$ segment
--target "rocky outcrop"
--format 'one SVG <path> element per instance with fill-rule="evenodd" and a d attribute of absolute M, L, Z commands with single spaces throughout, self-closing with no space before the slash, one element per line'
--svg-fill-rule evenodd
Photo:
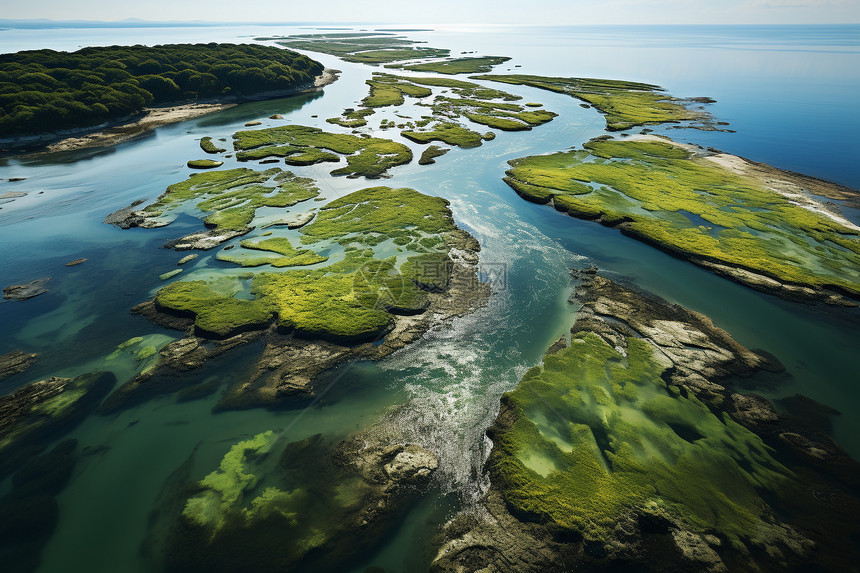
<path fill-rule="evenodd" d="M 189 381 L 180 374 L 201 367 L 209 360 L 245 343 L 263 340 L 264 349 L 248 378 L 234 383 L 215 407 L 219 410 L 241 409 L 264 406 L 275 407 L 287 399 L 311 399 L 315 394 L 314 381 L 319 374 L 347 361 L 363 359 L 378 360 L 419 339 L 425 332 L 454 318 L 471 312 L 485 303 L 490 294 L 490 286 L 477 280 L 479 243 L 465 232 L 460 232 L 458 242 L 451 252 L 450 278 L 445 289 L 438 292 L 428 292 L 429 305 L 423 313 L 410 315 L 393 315 L 393 327 L 378 341 L 351 344 L 299 336 L 294 333 L 282 333 L 274 325 L 262 330 L 246 332 L 221 340 L 214 340 L 202 336 L 195 330 L 193 319 L 162 311 L 152 301 L 136 306 L 132 312 L 143 316 L 162 327 L 185 331 L 186 337 L 165 347 L 156 366 L 139 374 L 108 397 L 101 410 L 106 413 L 117 411 L 153 396 L 182 390 Z"/>
<path fill-rule="evenodd" d="M 128 206 L 118 210 L 106 216 L 103 222 L 107 224 L 111 224 L 123 229 L 127 229 L 135 227 L 143 226 L 146 219 L 146 213 L 136 208 L 146 201 L 141 199 L 133 202 Z"/>
<path fill-rule="evenodd" d="M 15 350 L 0 356 L 0 383 L 10 377 L 23 372 L 33 365 L 37 360 L 39 355 L 35 353 L 25 353 L 20 350 Z"/>
<path fill-rule="evenodd" d="M 166 242 L 164 247 L 170 249 L 174 249 L 178 251 L 182 251 L 195 249 L 200 250 L 209 250 L 216 247 L 225 242 L 237 237 L 242 236 L 250 232 L 251 228 L 243 229 L 214 229 L 197 232 L 175 239 Z"/>
<path fill-rule="evenodd" d="M 211 229 L 195 232 L 185 236 L 167 241 L 163 247 L 179 251 L 194 250 L 209 250 L 218 246 L 225 242 L 248 233 L 253 229 L 245 228 L 243 229 Z M 113 225 L 123 229 L 136 228 L 157 228 L 169 225 L 170 221 L 162 219 L 158 216 L 148 212 L 144 209 L 135 209 L 145 201 L 139 200 L 128 206 L 109 215 L 104 219 L 105 223 Z"/>
<path fill-rule="evenodd" d="M 27 300 L 48 292 L 46 285 L 52 279 L 49 277 L 43 277 L 23 284 L 13 285 L 3 288 L 4 299 L 13 300 Z"/>
<path fill-rule="evenodd" d="M 839 293 L 829 290 L 791 283 L 777 280 L 771 277 L 742 268 L 692 256 L 689 260 L 693 263 L 708 269 L 717 274 L 736 281 L 757 290 L 778 296 L 787 300 L 805 303 L 820 301 L 829 304 L 840 306 L 857 306 L 856 302 Z"/>
<path fill-rule="evenodd" d="M 290 216 L 274 220 L 262 226 L 261 228 L 266 228 L 272 226 L 285 226 L 289 229 L 298 229 L 310 223 L 315 218 L 315 214 L 312 210 L 311 212 L 298 213 Z"/>
<path fill-rule="evenodd" d="M 339 571 L 363 558 L 391 532 L 414 501 L 427 487 L 439 462 L 434 454 L 414 444 L 390 444 L 376 441 L 370 434 L 356 434 L 337 444 L 320 434 L 279 446 L 277 436 L 272 430 L 234 444 L 215 472 L 201 482 L 188 482 L 193 459 L 189 458 L 170 478 L 151 518 L 152 527 L 144 549 L 159 571 L 233 571 L 244 569 L 290 571 Z M 264 480 L 267 485 L 262 492 L 253 485 Z M 212 506 L 208 500 L 221 499 Z"/>
<path fill-rule="evenodd" d="M 764 441 L 777 464 L 791 471 L 791 481 L 773 481 L 767 503 L 779 508 L 779 520 L 769 510 L 759 516 L 762 534 L 752 532 L 740 547 L 715 530 L 696 528 L 660 501 L 628 506 L 627 511 L 614 514 L 599 541 L 564 526 L 540 511 L 524 512 L 507 498 L 511 475 L 504 464 L 520 462 L 504 458 L 511 455 L 510 431 L 524 415 L 519 403 L 506 395 L 496 421 L 488 433 L 495 443 L 487 466 L 492 484 L 484 498 L 452 519 L 439 536 L 439 551 L 431 569 L 435 572 L 531 572 L 629 570 L 645 571 L 850 570 L 854 539 L 860 532 L 854 516 L 860 508 L 857 492 L 860 467 L 823 432 L 836 411 L 804 398 L 793 397 L 778 413 L 764 397 L 735 392 L 727 381 L 762 370 L 779 371 L 776 360 L 745 349 L 706 317 L 639 290 L 615 283 L 589 270 L 574 274 L 580 282 L 573 297 L 582 305 L 571 333 L 584 348 L 588 336 L 597 335 L 624 357 L 632 341 L 646 341 L 661 364 L 664 380 L 677 396 L 694 396 L 706 404 L 712 413 L 729 424 L 729 417 Z M 573 350 L 563 338 L 552 345 L 550 355 Z M 690 443 L 706 437 L 671 427 Z M 584 464 L 580 480 L 594 479 Z M 563 416 L 565 404 L 558 403 L 556 416 Z M 609 443 L 598 440 L 597 448 L 610 448 Z M 513 496 L 525 495 L 522 489 L 514 489 Z M 570 420 L 572 424 L 591 423 L 586 420 Z M 794 416 L 814 411 L 813 416 Z"/>
<path fill-rule="evenodd" d="M 12 394 L 0 398 L 0 476 L 16 469 L 31 456 L 37 454 L 48 444 L 73 428 L 92 412 L 117 381 L 112 373 L 95 372 L 71 378 L 52 378 L 27 385 Z"/>
<path fill-rule="evenodd" d="M 773 359 L 750 351 L 738 343 L 724 330 L 718 327 L 705 315 L 692 311 L 640 290 L 634 290 L 600 276 L 593 269 L 574 274 L 580 282 L 571 300 L 582 304 L 572 331 L 588 330 L 597 334 L 623 354 L 626 347 L 625 339 L 630 336 L 646 340 L 658 350 L 658 356 L 667 368 L 670 383 L 687 388 L 701 399 L 720 405 L 724 399 L 725 389 L 714 381 L 730 376 L 749 376 L 759 369 L 779 371 L 784 367 Z"/>

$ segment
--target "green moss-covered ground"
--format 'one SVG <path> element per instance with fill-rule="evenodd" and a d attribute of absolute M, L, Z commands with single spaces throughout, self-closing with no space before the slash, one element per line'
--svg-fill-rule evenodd
<path fill-rule="evenodd" d="M 685 121 L 708 121 L 710 116 L 705 112 L 688 109 L 684 101 L 665 94 L 659 86 L 635 82 L 584 78 L 563 78 L 513 74 L 515 75 L 489 75 L 475 76 L 471 79 L 482 79 L 517 85 L 524 85 L 566 94 L 586 102 L 605 114 L 607 129 L 611 131 L 622 130 L 641 125 Z"/>
<path fill-rule="evenodd" d="M 245 240 L 240 242 L 241 249 L 223 250 L 217 254 L 216 259 L 237 264 L 244 267 L 256 267 L 268 264 L 276 267 L 307 266 L 327 261 L 329 257 L 321 256 L 308 249 L 295 249 L 288 238 L 276 237 L 259 241 Z"/>
<path fill-rule="evenodd" d="M 273 313 L 269 305 L 259 301 L 234 298 L 234 292 L 226 292 L 204 281 L 177 281 L 159 290 L 155 297 L 156 307 L 195 317 L 195 326 L 204 334 L 225 337 L 244 331 L 264 328 L 273 321 Z"/>
<path fill-rule="evenodd" d="M 440 147 L 435 145 L 431 145 L 423 150 L 418 162 L 421 165 L 427 165 L 435 163 L 435 158 L 446 154 L 450 149 Z"/>
<path fill-rule="evenodd" d="M 213 144 L 212 137 L 208 137 L 203 137 L 200 141 L 200 145 L 201 149 L 207 153 L 212 153 L 212 154 L 224 152 L 227 150 L 219 147 L 214 143 Z"/>
<path fill-rule="evenodd" d="M 491 71 L 494 66 L 498 65 L 510 60 L 510 57 L 487 56 L 489 57 L 472 57 L 458 58 L 449 60 L 402 66 L 404 69 L 414 71 L 447 74 L 451 75 L 469 73 L 486 73 Z"/>
<path fill-rule="evenodd" d="M 692 531 L 718 535 L 740 550 L 750 542 L 773 541 L 785 535 L 784 529 L 773 525 L 765 498 L 792 477 L 789 471 L 771 457 L 771 451 L 760 438 L 725 415 L 715 415 L 703 403 L 668 386 L 660 377 L 663 370 L 651 344 L 635 338 L 628 338 L 628 354 L 625 358 L 594 333 L 574 333 L 570 347 L 545 357 L 543 365 L 527 372 L 517 388 L 503 397 L 515 420 L 493 434 L 494 450 L 490 461 L 495 483 L 515 512 L 583 534 L 586 540 L 604 541 L 627 510 L 633 508 L 646 513 L 666 512 Z"/>
<path fill-rule="evenodd" d="M 276 168 L 260 171 L 242 168 L 228 170 L 203 173 L 191 175 L 187 180 L 169 186 L 156 202 L 146 208 L 145 213 L 150 217 L 158 217 L 164 219 L 175 217 L 178 210 L 194 207 L 205 215 L 204 222 L 208 226 L 220 229 L 245 229 L 250 225 L 259 207 L 288 207 L 317 196 L 319 192 L 312 179 L 297 177 L 290 172 Z"/>
<path fill-rule="evenodd" d="M 240 248 L 220 251 L 218 259 L 248 267 L 293 267 L 279 272 L 268 270 L 254 272 L 246 277 L 225 277 L 216 281 L 177 281 L 159 290 L 154 299 L 160 310 L 194 317 L 196 327 L 202 334 L 223 337 L 247 330 L 262 329 L 276 320 L 279 328 L 305 336 L 351 342 L 376 339 L 393 326 L 393 315 L 422 313 L 429 303 L 428 293 L 446 288 L 451 268 L 448 253 L 458 235 L 446 200 L 405 188 L 376 187 L 351 193 L 322 207 L 313 222 L 301 228 L 301 242 L 310 248 L 298 249 L 285 237 L 243 240 Z M 342 253 L 335 261 L 317 253 L 332 244 L 338 246 Z M 236 298 L 246 287 L 254 299 Z M 295 268 L 325 262 L 329 264 L 305 269 Z"/>
<path fill-rule="evenodd" d="M 479 133 L 459 123 L 464 119 L 495 129 L 507 131 L 529 130 L 553 119 L 557 114 L 549 111 L 530 109 L 515 102 L 521 97 L 498 90 L 483 87 L 475 83 L 446 78 L 409 78 L 376 72 L 368 82 L 370 93 L 361 104 L 367 108 L 403 105 L 406 97 L 425 98 L 433 95 L 431 87 L 446 88 L 452 95 L 437 94 L 429 103 L 422 102 L 417 105 L 430 108 L 431 115 L 415 123 L 414 127 L 402 131 L 402 136 L 419 143 L 438 141 L 466 148 L 479 146 L 483 140 Z"/>
<path fill-rule="evenodd" d="M 219 167 L 223 165 L 223 161 L 219 161 L 207 159 L 201 159 L 199 160 L 191 160 L 187 162 L 187 167 L 195 169 L 210 169 Z"/>
<path fill-rule="evenodd" d="M 418 85 L 406 79 L 387 74 L 374 73 L 373 79 L 366 82 L 370 87 L 370 94 L 362 101 L 362 105 L 370 108 L 390 106 L 398 106 L 404 104 L 404 96 L 409 96 L 419 98 L 430 96 L 433 92 L 426 87 Z"/>
<path fill-rule="evenodd" d="M 581 150 L 513 160 L 505 181 L 525 198 L 542 203 L 553 201 L 555 208 L 578 217 L 600 220 L 607 224 L 618 225 L 627 233 L 676 253 L 741 267 L 785 282 L 828 288 L 835 287 L 857 296 L 860 292 L 860 234 L 825 215 L 799 206 L 786 197 L 768 188 L 760 180 L 743 176 L 666 141 L 632 141 L 592 140 Z"/>
<path fill-rule="evenodd" d="M 316 128 L 293 125 L 248 131 L 240 131 L 233 135 L 238 160 L 262 159 L 268 157 L 285 157 L 287 162 L 300 160 L 302 165 L 316 163 L 322 161 L 339 161 L 339 156 L 329 152 L 346 155 L 347 165 L 332 171 L 331 175 L 345 175 L 351 177 L 364 176 L 370 178 L 382 177 L 390 167 L 409 163 L 412 159 L 412 151 L 403 144 L 380 138 L 364 138 L 349 134 L 338 134 L 326 132 Z"/>
<path fill-rule="evenodd" d="M 418 143 L 428 143 L 434 141 L 439 141 L 453 146 L 457 146 L 463 148 L 471 148 L 481 146 L 483 141 L 481 134 L 456 123 L 448 122 L 440 122 L 434 124 L 428 129 L 420 131 L 406 131 L 402 132 L 403 137 Z"/>
<path fill-rule="evenodd" d="M 375 113 L 373 109 L 366 108 L 364 109 L 346 109 L 340 117 L 330 118 L 326 120 L 329 123 L 348 128 L 355 128 L 367 125 L 367 117 Z"/>

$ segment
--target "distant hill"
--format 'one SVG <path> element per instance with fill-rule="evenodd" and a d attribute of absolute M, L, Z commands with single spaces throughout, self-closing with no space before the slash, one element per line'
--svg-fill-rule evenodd
<path fill-rule="evenodd" d="M 270 92 L 285 92 L 311 84 L 324 68 L 321 63 L 289 50 L 266 46 L 209 43 L 205 44 L 175 44 L 150 47 L 138 46 L 91 47 L 72 52 L 37 50 L 0 55 L 0 138 L 42 134 L 64 129 L 83 128 L 118 120 L 139 113 L 145 106 L 204 100 L 227 100 L 247 98 Z"/>

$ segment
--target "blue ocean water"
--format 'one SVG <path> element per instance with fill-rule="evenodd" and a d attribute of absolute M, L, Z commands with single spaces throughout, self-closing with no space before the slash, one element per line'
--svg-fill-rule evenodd
<path fill-rule="evenodd" d="M 60 525 L 44 551 L 41 571 L 147 571 L 138 550 L 145 533 L 148 513 L 164 481 L 199 443 L 195 475 L 206 475 L 235 440 L 264 430 L 288 428 L 288 440 L 299 440 L 320 431 L 339 438 L 392 414 L 441 457 L 439 492 L 410 514 L 400 534 L 356 570 L 375 564 L 391 571 L 414 570 L 417 546 L 427 546 L 429 532 L 455 496 L 474 494 L 486 449 L 483 433 L 495 415 L 500 393 L 512 389 L 521 375 L 570 325 L 574 308 L 566 303 L 570 290 L 567 267 L 591 264 L 708 315 L 748 347 L 764 349 L 783 361 L 789 372 L 779 387 L 756 390 L 775 398 L 801 392 L 844 412 L 835 421 L 835 438 L 856 457 L 860 454 L 860 387 L 857 383 L 858 313 L 789 303 L 737 285 L 599 226 L 521 200 L 501 181 L 508 159 L 566 149 L 605 132 L 602 116 L 566 96 L 520 87 L 506 88 L 561 114 L 553 122 L 527 133 L 503 134 L 476 150 L 453 150 L 428 168 L 411 165 L 395 168 L 385 185 L 410 187 L 449 199 L 457 222 L 480 239 L 484 263 L 504 265 L 506 278 L 488 307 L 376 364 L 361 364 L 338 374 L 338 383 L 313 409 L 210 413 L 216 397 L 178 405 L 170 398 L 154 400 L 114 417 L 91 417 L 74 434 L 85 446 L 109 448 L 81 466 L 60 498 Z M 138 199 L 153 199 L 169 184 L 187 177 L 186 160 L 199 157 L 198 139 L 205 135 L 226 139 L 246 122 L 279 113 L 293 123 L 335 129 L 324 121 L 364 97 L 372 68 L 323 55 L 312 56 L 344 72 L 323 94 L 242 105 L 222 113 L 165 127 L 137 140 L 100 152 L 83 151 L 45 158 L 0 160 L 0 194 L 12 189 L 29 195 L 0 206 L 0 283 L 8 284 L 51 275 L 50 293 L 24 303 L 0 303 L 0 353 L 19 347 L 44 354 L 32 371 L 0 388 L 0 393 L 39 377 L 86 372 L 122 340 L 141 334 L 171 335 L 127 311 L 163 285 L 157 275 L 173 268 L 182 254 L 159 248 L 164 240 L 185 234 L 195 224 L 181 220 L 164 229 L 123 231 L 100 222 L 107 214 Z M 710 96 L 718 101 L 707 108 L 737 133 L 668 130 L 672 137 L 860 188 L 860 116 L 855 105 L 860 83 L 860 26 L 817 26 L 813 27 L 451 27 L 407 34 L 432 46 L 513 57 L 496 71 L 562 76 L 602 77 L 657 83 L 674 96 Z M 314 32 L 303 26 L 190 28 L 1 30 L 0 52 L 39 48 L 72 49 L 86 45 L 252 40 L 256 36 Z M 328 199 L 371 185 L 365 180 L 332 179 L 324 165 L 294 169 L 317 180 Z M 255 350 L 247 349 L 218 373 L 226 381 L 240 374 Z M 219 265 L 208 256 L 201 256 L 186 273 Z M 67 269 L 66 261 L 86 256 L 86 264 Z M 10 177 L 26 177 L 25 182 L 5 183 Z"/>

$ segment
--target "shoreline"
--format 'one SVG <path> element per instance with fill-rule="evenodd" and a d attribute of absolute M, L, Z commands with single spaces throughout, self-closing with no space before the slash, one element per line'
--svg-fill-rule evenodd
<path fill-rule="evenodd" d="M 852 547 L 850 535 L 840 533 L 854 514 L 833 512 L 833 502 L 816 497 L 821 490 L 839 492 L 839 503 L 855 508 L 857 499 L 837 488 L 852 481 L 859 465 L 829 436 L 801 413 L 777 411 L 771 401 L 747 389 L 740 381 L 763 375 L 782 375 L 784 366 L 775 358 L 743 346 L 707 316 L 668 301 L 637 286 L 611 280 L 592 268 L 570 271 L 577 285 L 568 303 L 581 305 L 568 332 L 548 348 L 540 365 L 522 377 L 515 389 L 500 397 L 498 413 L 485 433 L 492 444 L 483 468 L 491 483 L 473 505 L 449 518 L 437 539 L 437 552 L 430 569 L 434 573 L 502 571 L 512 562 L 524 573 L 629 569 L 652 571 L 651 564 L 660 563 L 667 570 L 736 571 L 757 560 L 766 564 L 777 547 L 784 570 L 836 563 L 826 570 L 841 570 L 845 547 Z M 661 474 L 659 452 L 644 462 L 624 466 L 624 452 L 654 447 L 646 436 L 654 421 L 671 429 L 659 437 L 677 446 L 672 455 L 707 460 L 709 439 L 720 443 L 760 443 L 768 450 L 763 456 L 749 454 L 715 459 L 732 467 L 774 467 L 794 474 L 802 488 L 787 487 L 780 479 L 756 482 L 757 512 L 745 518 L 757 524 L 724 543 L 732 528 L 732 505 L 717 513 L 722 492 L 712 486 L 743 487 L 745 477 L 711 479 L 707 471 L 678 462 Z M 588 444 L 622 416 L 606 414 L 580 426 L 583 437 L 557 454 L 543 454 L 552 464 L 550 471 L 534 471 L 535 456 L 529 454 L 565 435 L 551 431 L 577 420 L 577 400 L 596 379 L 604 389 L 602 409 L 623 408 L 641 395 L 620 393 L 650 375 L 668 390 L 660 396 L 660 408 L 633 421 L 626 434 L 614 430 L 608 446 Z M 678 418 L 663 413 L 693 407 L 717 423 L 697 425 L 692 441 L 677 433 Z M 590 361 L 602 361 L 595 348 L 625 359 L 624 366 L 583 376 Z M 637 498 L 629 485 L 640 471 L 649 476 L 641 481 L 654 489 Z M 541 502 L 545 490 L 568 502 L 565 510 L 553 511 L 551 501 Z M 700 498 L 682 493 L 697 488 L 711 498 L 696 509 Z M 828 407 L 797 394 L 820 412 Z M 566 477 L 588 485 L 580 488 L 567 486 Z M 755 537 L 760 530 L 771 530 L 769 537 Z M 612 481 L 628 472 L 631 481 Z M 778 515 L 771 508 L 790 509 Z M 825 526 L 822 516 L 835 521 Z M 569 519 L 582 514 L 591 519 Z"/>
<path fill-rule="evenodd" d="M 549 205 L 558 211 L 574 218 L 593 221 L 618 231 L 623 235 L 644 243 L 681 260 L 686 261 L 750 288 L 798 303 L 824 303 L 835 306 L 856 307 L 860 304 L 860 294 L 837 284 L 810 284 L 793 281 L 769 270 L 745 265 L 659 239 L 634 227 L 630 218 L 607 217 L 605 213 L 582 212 L 556 202 L 554 195 L 547 198 L 536 197 L 517 187 L 509 169 L 504 180 L 521 198 L 534 203 Z M 852 231 L 859 227 L 829 204 L 821 201 L 818 197 L 841 201 L 850 206 L 860 199 L 857 192 L 843 185 L 782 169 L 710 148 L 677 142 L 662 135 L 632 135 L 623 141 L 660 142 L 684 149 L 692 154 L 694 159 L 711 163 L 728 172 L 750 178 L 768 190 L 783 197 L 790 203 L 831 220 Z"/>
<path fill-rule="evenodd" d="M 321 75 L 315 77 L 313 86 L 306 85 L 300 88 L 275 92 L 266 92 L 247 97 L 238 97 L 148 108 L 144 108 L 141 115 L 130 116 L 115 124 L 103 124 L 89 128 L 17 138 L 0 143 L 0 147 L 9 145 L 8 153 L 12 156 L 30 156 L 100 147 L 108 147 L 122 143 L 158 127 L 192 119 L 231 108 L 246 102 L 274 99 L 316 91 L 338 80 L 340 71 L 326 67 Z M 22 142 L 15 146 L 14 141 Z"/>

